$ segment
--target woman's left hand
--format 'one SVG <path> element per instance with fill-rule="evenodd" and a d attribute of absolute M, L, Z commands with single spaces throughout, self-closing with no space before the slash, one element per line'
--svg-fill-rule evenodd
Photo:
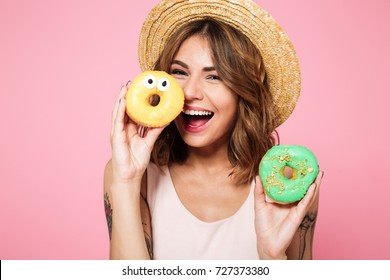
<path fill-rule="evenodd" d="M 266 201 L 266 197 L 259 177 L 256 177 L 255 198 L 255 225 L 256 231 L 258 252 L 260 259 L 287 259 L 286 252 L 295 234 L 305 215 L 318 194 L 322 173 L 320 172 L 315 181 L 310 187 L 304 198 L 299 203 L 287 204 L 280 204 Z"/>

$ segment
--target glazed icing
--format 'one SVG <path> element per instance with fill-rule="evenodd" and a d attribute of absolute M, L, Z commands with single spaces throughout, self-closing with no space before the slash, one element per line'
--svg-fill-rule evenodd
<path fill-rule="evenodd" d="M 126 95 L 126 111 L 129 117 L 135 122 L 146 127 L 161 127 L 168 124 L 180 114 L 184 105 L 184 94 L 181 87 L 174 77 L 163 71 L 145 71 L 137 76 L 132 83 L 131 83 Z M 156 105 L 151 104 L 151 98 L 157 98 L 157 95 L 159 100 Z"/>
<path fill-rule="evenodd" d="M 314 181 L 319 171 L 318 163 L 316 157 L 310 150 L 303 146 L 291 145 L 281 145 L 279 146 L 274 146 L 270 149 L 268 151 L 262 159 L 259 168 L 259 173 L 265 193 L 274 201 L 282 203 L 291 203 L 301 200 L 305 195 L 309 187 Z M 293 174 L 291 178 L 285 177 L 284 170 L 286 166 L 292 168 Z"/>

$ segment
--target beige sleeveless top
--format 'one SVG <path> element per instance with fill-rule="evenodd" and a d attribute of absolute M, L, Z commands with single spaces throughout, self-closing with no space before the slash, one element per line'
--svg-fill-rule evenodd
<path fill-rule="evenodd" d="M 251 189 L 246 200 L 237 212 L 228 218 L 213 222 L 203 222 L 196 217 L 183 206 L 175 190 L 169 171 L 168 167 L 163 167 L 163 172 L 159 171 L 155 164 L 150 163 L 147 170 L 147 201 L 150 209 L 152 226 L 153 248 L 153 253 L 154 259 L 164 259 L 168 260 L 177 259 L 191 259 L 195 260 L 200 259 L 258 259 L 255 229 L 254 222 L 254 183 L 252 183 Z"/>

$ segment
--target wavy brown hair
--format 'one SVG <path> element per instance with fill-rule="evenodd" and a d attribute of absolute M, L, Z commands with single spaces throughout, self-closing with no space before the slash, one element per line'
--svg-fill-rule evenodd
<path fill-rule="evenodd" d="M 198 35 L 203 37 L 209 42 L 212 52 L 212 57 L 217 73 L 221 79 L 230 90 L 238 95 L 237 119 L 231 134 L 228 150 L 228 157 L 233 167 L 231 175 L 236 183 L 241 184 L 249 182 L 258 172 L 258 166 L 262 157 L 275 143 L 273 133 L 275 129 L 272 97 L 268 89 L 267 79 L 260 52 L 252 42 L 238 30 L 222 22 L 209 18 L 190 22 L 184 25 L 171 36 L 155 65 L 154 69 L 169 72 L 172 62 L 182 43 L 191 36 Z M 182 163 L 187 159 L 188 152 L 187 147 L 180 135 L 173 121 L 161 134 L 155 144 L 152 154 L 152 161 L 159 166 L 168 165 L 173 162 Z"/>

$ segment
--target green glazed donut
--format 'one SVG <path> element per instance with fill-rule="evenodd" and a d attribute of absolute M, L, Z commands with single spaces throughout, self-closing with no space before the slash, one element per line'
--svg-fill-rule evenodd
<path fill-rule="evenodd" d="M 314 181 L 319 171 L 318 163 L 316 157 L 310 150 L 303 146 L 293 146 L 281 145 L 279 146 L 273 146 L 264 156 L 261 161 L 259 168 L 259 173 L 263 187 L 265 192 L 273 201 L 281 203 L 292 203 L 301 200 L 305 195 L 309 187 Z M 287 165 L 294 171 L 290 179 L 284 175 L 284 170 Z"/>

